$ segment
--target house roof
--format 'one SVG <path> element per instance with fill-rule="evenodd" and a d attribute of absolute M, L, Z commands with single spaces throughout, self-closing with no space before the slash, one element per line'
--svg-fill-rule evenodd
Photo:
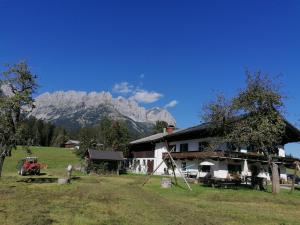
<path fill-rule="evenodd" d="M 64 144 L 69 145 L 67 144 L 72 144 L 79 145 L 80 143 L 80 141 L 74 140 L 69 140 Z"/>
<path fill-rule="evenodd" d="M 166 133 L 161 133 L 153 135 L 140 139 L 134 141 L 130 143 L 131 145 L 142 144 L 151 142 L 155 142 L 156 143 L 164 140 L 168 140 L 172 141 L 182 139 L 189 137 L 194 137 L 201 138 L 201 135 L 198 133 L 204 132 L 211 129 L 213 130 L 215 125 L 212 123 L 204 123 L 199 125 L 184 129 L 175 130 L 174 132 L 170 134 Z M 300 142 L 300 130 L 294 126 L 286 120 L 285 119 L 286 126 L 286 130 L 285 135 L 283 138 L 285 143 Z"/>
<path fill-rule="evenodd" d="M 134 144 L 145 143 L 159 140 L 168 135 L 167 133 L 160 133 L 156 134 L 143 138 L 130 142 L 130 144 Z"/>
<path fill-rule="evenodd" d="M 158 142 L 164 139 L 171 138 L 185 134 L 192 133 L 190 132 L 195 132 L 206 129 L 213 126 L 212 125 L 211 123 L 204 123 L 202 124 L 188 128 L 175 130 L 171 134 L 165 133 L 160 133 L 153 135 L 140 139 L 130 142 L 131 145 L 146 143 L 153 142 Z"/>
<path fill-rule="evenodd" d="M 97 160 L 106 160 L 119 161 L 124 161 L 123 152 L 119 151 L 102 151 L 89 149 L 88 151 L 89 157 L 90 159 Z"/>
<path fill-rule="evenodd" d="M 130 142 L 131 145 L 145 143 L 151 142 L 155 142 L 160 140 L 167 136 L 168 136 L 170 135 L 166 132 L 167 133 L 160 133 L 156 134 L 146 137 Z M 173 133 L 177 133 L 183 129 L 180 129 L 178 130 L 173 131 Z"/>

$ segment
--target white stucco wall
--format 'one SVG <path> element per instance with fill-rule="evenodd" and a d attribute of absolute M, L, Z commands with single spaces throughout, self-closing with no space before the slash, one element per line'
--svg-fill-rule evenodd
<path fill-rule="evenodd" d="M 131 165 L 132 171 L 133 172 L 139 174 L 147 174 L 148 168 L 148 160 L 152 160 L 155 161 L 155 158 L 135 158 L 134 160 L 133 158 L 133 162 L 132 164 L 134 165 Z M 139 161 L 139 163 L 136 167 L 132 167 L 134 166 L 136 161 Z M 145 165 L 144 163 L 145 161 Z"/>
<path fill-rule="evenodd" d="M 286 155 L 285 151 L 284 146 L 278 146 L 278 151 L 279 149 L 278 153 L 279 157 L 286 157 Z"/>
<path fill-rule="evenodd" d="M 188 144 L 188 151 L 199 151 L 199 142 L 202 142 L 206 140 L 204 139 L 193 139 L 191 140 L 186 140 L 182 141 L 170 142 L 169 145 L 176 145 L 176 152 L 180 152 L 180 145 L 183 144 Z"/>
<path fill-rule="evenodd" d="M 166 149 L 165 143 L 161 142 L 162 143 L 157 143 L 155 146 L 155 150 L 154 157 L 155 157 L 154 164 L 154 169 L 157 168 L 158 165 L 163 161 L 162 158 L 162 154 L 165 152 L 167 152 L 167 147 Z M 164 174 L 164 169 L 167 168 L 167 165 L 163 162 L 161 166 L 159 168 L 155 173 L 156 175 L 160 175 Z"/>

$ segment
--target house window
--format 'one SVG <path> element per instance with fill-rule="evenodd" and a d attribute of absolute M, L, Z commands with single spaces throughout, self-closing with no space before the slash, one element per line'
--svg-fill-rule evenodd
<path fill-rule="evenodd" d="M 172 151 L 173 149 L 173 152 L 176 152 L 176 145 L 169 145 L 169 151 Z"/>
<path fill-rule="evenodd" d="M 187 152 L 188 150 L 188 144 L 186 143 L 182 144 L 180 144 L 180 152 Z"/>
<path fill-rule="evenodd" d="M 207 149 L 209 145 L 209 143 L 207 142 L 199 142 L 198 147 L 199 145 L 198 149 L 199 151 L 203 151 Z"/>
<path fill-rule="evenodd" d="M 205 166 L 201 166 L 201 172 L 208 172 L 206 173 L 210 172 L 211 167 L 206 165 Z"/>
<path fill-rule="evenodd" d="M 235 145 L 231 143 L 227 143 L 226 146 L 227 144 L 227 150 L 230 151 L 236 151 L 238 149 Z"/>
<path fill-rule="evenodd" d="M 186 171 L 186 162 L 182 162 L 181 169 L 182 167 L 182 171 Z"/>
<path fill-rule="evenodd" d="M 231 164 L 229 164 L 228 167 L 228 172 L 231 173 L 241 173 L 242 170 L 241 165 Z"/>

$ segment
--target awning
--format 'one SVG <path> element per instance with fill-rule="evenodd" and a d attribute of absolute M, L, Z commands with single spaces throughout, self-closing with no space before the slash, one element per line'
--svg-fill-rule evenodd
<path fill-rule="evenodd" d="M 249 172 L 247 160 L 244 160 L 244 165 L 242 173 L 243 176 L 248 176 L 249 174 Z"/>
<path fill-rule="evenodd" d="M 216 165 L 212 163 L 207 161 L 203 161 L 205 162 L 201 162 L 200 165 L 203 166 L 211 166 Z"/>
<path fill-rule="evenodd" d="M 267 179 L 268 177 L 266 173 L 267 172 L 261 172 L 256 176 L 259 178 L 263 178 Z"/>

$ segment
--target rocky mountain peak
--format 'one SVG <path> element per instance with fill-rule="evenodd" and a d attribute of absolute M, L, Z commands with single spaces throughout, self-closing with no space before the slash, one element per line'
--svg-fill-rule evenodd
<path fill-rule="evenodd" d="M 147 109 L 139 105 L 136 101 L 122 97 L 115 98 L 108 92 L 90 92 L 90 93 L 79 91 L 58 91 L 51 93 L 47 92 L 41 95 L 36 98 L 36 108 L 32 111 L 31 116 L 48 121 L 59 124 L 68 120 L 73 123 L 78 123 L 79 126 L 90 125 L 98 121 L 105 116 L 121 119 L 128 119 L 138 123 L 149 123 L 153 124 L 159 120 L 165 121 L 170 124 L 175 125 L 176 123 L 174 118 L 166 109 L 157 107 L 151 109 Z"/>

